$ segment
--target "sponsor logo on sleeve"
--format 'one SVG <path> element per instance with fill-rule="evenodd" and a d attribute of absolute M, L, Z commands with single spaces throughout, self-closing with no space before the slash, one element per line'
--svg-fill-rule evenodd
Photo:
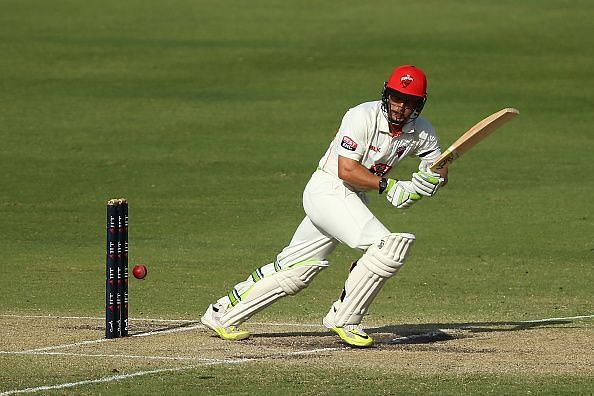
<path fill-rule="evenodd" d="M 341 147 L 342 147 L 347 150 L 351 151 L 355 151 L 358 145 L 357 144 L 357 143 L 347 136 L 344 136 L 341 143 Z"/>

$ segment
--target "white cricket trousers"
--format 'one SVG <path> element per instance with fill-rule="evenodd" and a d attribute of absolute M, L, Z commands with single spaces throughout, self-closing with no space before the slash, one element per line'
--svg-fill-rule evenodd
<path fill-rule="evenodd" d="M 324 260 L 341 243 L 362 251 L 366 250 L 371 244 L 379 242 L 382 238 L 390 234 L 389 230 L 375 217 L 357 193 L 347 188 L 339 178 L 322 170 L 317 170 L 306 185 L 303 195 L 303 205 L 306 215 L 294 234 L 289 244 L 277 255 L 277 263 L 282 267 L 306 260 L 313 259 Z"/>

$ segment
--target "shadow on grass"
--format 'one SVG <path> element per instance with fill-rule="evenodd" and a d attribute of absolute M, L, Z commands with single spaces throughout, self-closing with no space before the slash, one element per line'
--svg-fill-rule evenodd
<path fill-rule="evenodd" d="M 408 335 L 448 329 L 446 330 L 465 330 L 472 333 L 489 332 L 520 331 L 543 327 L 548 327 L 558 325 L 566 325 L 574 322 L 569 319 L 554 319 L 550 320 L 528 321 L 471 322 L 453 323 L 436 323 L 390 325 L 366 329 L 370 333 L 394 333 L 402 335 Z"/>
<path fill-rule="evenodd" d="M 420 344 L 437 342 L 469 337 L 474 333 L 517 331 L 522 331 L 546 327 L 571 324 L 573 320 L 566 319 L 560 320 L 520 321 L 467 322 L 455 323 L 401 324 L 367 328 L 366 331 L 371 335 L 375 334 L 376 344 Z M 316 337 L 335 336 L 329 331 L 289 331 L 285 332 L 259 333 L 252 335 L 255 338 Z"/>
<path fill-rule="evenodd" d="M 549 320 L 525 321 L 502 321 L 443 323 L 400 324 L 366 328 L 367 333 L 374 336 L 377 345 L 404 344 L 425 344 L 456 339 L 471 337 L 473 333 L 504 332 L 522 331 L 555 326 L 565 326 L 577 321 L 569 319 L 553 319 Z M 252 339 L 282 339 L 289 338 L 302 339 L 306 338 L 315 344 L 314 339 L 319 338 L 318 342 L 323 342 L 324 337 L 330 337 L 334 340 L 336 336 L 328 330 L 314 331 L 286 331 L 260 332 L 256 331 L 252 335 Z M 153 333 L 183 331 L 184 328 L 191 328 L 200 323 L 192 321 L 181 324 L 167 325 L 149 323 L 135 324 L 139 326 L 130 335 L 139 336 L 148 332 Z M 245 327 L 250 328 L 248 321 Z"/>

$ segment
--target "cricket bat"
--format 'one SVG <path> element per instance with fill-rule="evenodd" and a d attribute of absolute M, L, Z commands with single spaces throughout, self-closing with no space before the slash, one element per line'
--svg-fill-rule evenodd
<path fill-rule="evenodd" d="M 436 171 L 442 169 L 468 151 L 498 128 L 519 114 L 518 110 L 514 108 L 505 108 L 482 120 L 473 126 L 461 136 L 452 144 L 448 148 L 430 167 L 431 171 Z"/>

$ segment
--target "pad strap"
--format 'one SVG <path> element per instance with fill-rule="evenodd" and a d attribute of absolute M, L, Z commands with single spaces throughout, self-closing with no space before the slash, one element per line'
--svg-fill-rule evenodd
<path fill-rule="evenodd" d="M 229 295 L 232 307 L 222 316 L 221 321 L 222 325 L 226 327 L 239 324 L 250 318 L 253 315 L 271 304 L 280 298 L 289 295 L 293 295 L 306 288 L 314 277 L 324 269 L 328 267 L 328 261 L 310 260 L 294 264 L 285 269 L 275 266 L 275 272 L 266 275 L 268 268 L 271 264 L 260 268 L 253 273 L 244 283 L 250 284 L 245 291 L 240 294 L 235 287 Z"/>

